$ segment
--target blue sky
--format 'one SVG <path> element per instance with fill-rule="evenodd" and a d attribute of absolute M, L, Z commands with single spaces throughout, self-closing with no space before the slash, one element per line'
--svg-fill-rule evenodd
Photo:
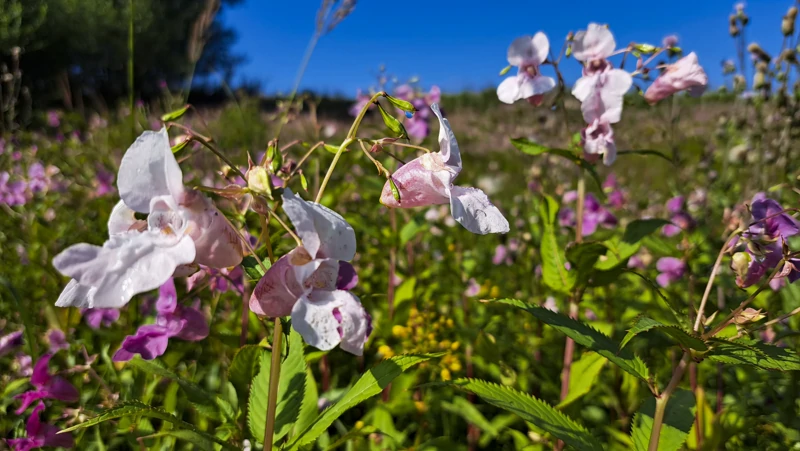
<path fill-rule="evenodd" d="M 320 39 L 300 87 L 328 94 L 354 95 L 356 89 L 374 85 L 379 65 L 385 64 L 388 71 L 402 80 L 418 75 L 423 86 L 438 85 L 446 92 L 483 89 L 499 83 L 498 71 L 506 65 L 505 54 L 509 43 L 517 36 L 543 31 L 550 37 L 552 52 L 557 52 L 566 33 L 584 28 L 591 21 L 609 24 L 619 47 L 632 41 L 658 43 L 667 34 L 678 34 L 683 49 L 695 51 L 708 73 L 713 86 L 722 83 L 720 61 L 735 57 L 733 43 L 728 34 L 728 16 L 733 10 L 734 2 L 725 0 L 621 0 L 609 1 L 565 0 L 544 2 L 536 0 L 402 0 L 359 0 L 355 11 L 331 33 Z M 243 4 L 225 11 L 223 19 L 237 31 L 239 38 L 233 49 L 248 59 L 238 72 L 238 77 L 259 81 L 266 93 L 287 92 L 292 88 L 296 72 L 315 26 L 316 12 L 320 2 L 316 0 L 275 1 L 271 0 L 246 0 Z M 746 10 L 751 19 L 747 41 L 756 41 L 775 55 L 781 46 L 780 22 L 792 0 L 755 0 L 747 3 Z M 580 76 L 577 64 L 571 59 L 562 65 L 568 83 Z"/>

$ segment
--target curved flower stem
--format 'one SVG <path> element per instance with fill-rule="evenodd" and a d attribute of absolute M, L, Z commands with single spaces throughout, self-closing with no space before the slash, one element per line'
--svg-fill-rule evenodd
<path fill-rule="evenodd" d="M 282 329 L 281 319 L 278 317 L 274 319 L 274 326 L 272 348 L 271 362 L 267 408 L 265 424 L 264 441 L 264 450 L 272 450 L 273 444 L 273 436 L 275 428 L 275 420 L 281 361 Z"/>
<path fill-rule="evenodd" d="M 738 230 L 732 233 L 725 241 L 718 255 L 713 267 L 700 304 L 696 313 L 696 319 L 693 328 L 694 333 L 698 331 L 702 323 L 703 313 L 713 285 L 713 283 L 725 253 L 728 249 L 729 244 L 733 237 L 738 236 Z"/>
<path fill-rule="evenodd" d="M 667 404 L 669 399 L 676 389 L 682 378 L 688 365 L 690 357 L 688 353 L 684 352 L 683 356 L 675 370 L 669 384 L 661 395 L 656 398 L 656 406 L 653 425 L 649 442 L 648 451 L 658 451 L 658 444 Z"/>
<path fill-rule="evenodd" d="M 323 180 L 315 200 L 316 204 L 320 202 L 325 189 L 329 181 L 335 167 L 342 154 L 347 148 L 351 144 L 357 140 L 355 137 L 359 126 L 370 106 L 374 103 L 381 97 L 387 95 L 382 90 L 374 95 L 366 105 L 362 108 L 351 127 L 345 140 L 339 147 L 329 168 Z"/>
<path fill-rule="evenodd" d="M 289 175 L 287 179 L 287 183 L 299 171 L 301 167 L 314 151 L 324 145 L 325 143 L 324 141 L 320 141 L 310 148 L 307 152 L 299 161 L 297 165 Z"/>

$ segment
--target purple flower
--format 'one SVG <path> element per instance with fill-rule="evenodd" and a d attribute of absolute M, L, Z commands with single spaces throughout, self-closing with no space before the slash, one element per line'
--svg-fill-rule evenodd
<path fill-rule="evenodd" d="M 786 213 L 779 203 L 771 199 L 765 198 L 754 201 L 751 206 L 751 210 L 754 221 L 758 221 L 758 223 L 749 228 L 749 234 L 754 235 L 762 235 L 772 240 L 779 238 L 783 240 L 800 232 L 800 226 L 797 221 L 793 217 Z"/>
<path fill-rule="evenodd" d="M 685 203 L 683 196 L 677 196 L 670 199 L 666 205 L 668 212 L 672 214 L 670 220 L 672 224 L 665 225 L 662 230 L 663 235 L 670 237 L 677 235 L 682 231 L 689 231 L 695 227 L 696 223 L 689 213 L 684 209 Z"/>
<path fill-rule="evenodd" d="M 75 402 L 79 400 L 79 394 L 76 388 L 69 382 L 59 376 L 54 376 L 49 374 L 48 367 L 52 354 L 44 354 L 37 362 L 33 370 L 30 382 L 35 388 L 35 390 L 25 392 L 15 397 L 22 400 L 20 406 L 16 411 L 17 416 L 21 414 L 34 402 L 41 399 L 55 399 L 67 402 Z"/>
<path fill-rule="evenodd" d="M 47 340 L 49 344 L 49 353 L 54 354 L 60 350 L 65 349 L 69 349 L 69 344 L 67 343 L 65 334 L 62 330 L 58 329 L 51 329 L 47 334 Z"/>
<path fill-rule="evenodd" d="M 606 178 L 602 185 L 603 190 L 607 196 L 608 205 L 614 208 L 624 208 L 626 201 L 626 195 L 624 191 L 619 188 L 616 178 L 613 174 L 609 174 Z"/>
<path fill-rule="evenodd" d="M 596 197 L 590 193 L 586 193 L 584 201 L 584 214 L 582 228 L 582 236 L 588 236 L 594 233 L 600 225 L 609 228 L 617 225 L 617 220 L 615 216 L 602 206 Z M 570 208 L 562 208 L 559 214 L 559 223 L 563 226 L 575 227 L 577 223 L 577 219 L 575 211 Z M 569 192 L 564 194 L 563 198 L 564 202 L 570 202 L 577 197 L 574 192 Z"/>
<path fill-rule="evenodd" d="M 208 278 L 209 282 L 209 289 L 213 292 L 224 293 L 233 289 L 240 294 L 244 292 L 243 275 L 243 271 L 239 265 L 231 269 L 226 268 L 218 269 L 202 266 L 201 269 L 187 278 L 187 290 L 190 291 L 202 281 Z"/>
<path fill-rule="evenodd" d="M 412 117 L 405 120 L 404 125 L 409 137 L 421 140 L 425 138 L 429 133 L 429 129 L 427 121 L 422 115 L 418 114 Z"/>
<path fill-rule="evenodd" d="M 53 110 L 51 110 L 47 112 L 47 123 L 49 127 L 55 128 L 59 127 L 60 123 L 60 118 L 58 112 Z"/>
<path fill-rule="evenodd" d="M 40 162 L 37 162 L 28 167 L 28 186 L 32 193 L 37 193 L 46 190 L 48 187 L 49 182 L 44 167 Z"/>
<path fill-rule="evenodd" d="M 24 205 L 27 200 L 25 195 L 26 187 L 26 182 L 21 180 L 9 183 L 10 175 L 8 172 L 4 171 L 0 173 L 0 203 L 4 203 L 9 206 L 13 206 Z"/>
<path fill-rule="evenodd" d="M 410 100 L 414 95 L 414 90 L 412 86 L 408 84 L 402 84 L 404 85 L 397 86 L 394 90 L 394 97 L 403 100 Z"/>
<path fill-rule="evenodd" d="M 32 358 L 28 355 L 20 353 L 15 356 L 14 362 L 12 366 L 16 368 L 16 372 L 18 376 L 25 377 L 30 377 L 33 373 L 32 362 Z"/>
<path fill-rule="evenodd" d="M 340 261 L 337 278 L 336 289 L 348 291 L 353 289 L 358 284 L 359 278 L 353 265 L 345 261 Z"/>
<path fill-rule="evenodd" d="M 661 287 L 666 287 L 682 278 L 686 270 L 686 265 L 682 260 L 672 257 L 664 257 L 657 260 L 656 267 L 660 274 L 657 276 L 656 280 Z"/>
<path fill-rule="evenodd" d="M 101 197 L 114 192 L 115 190 L 113 183 L 115 179 L 115 174 L 101 168 L 96 171 L 95 177 L 95 190 L 94 195 L 97 197 Z"/>
<path fill-rule="evenodd" d="M 684 196 L 675 196 L 667 201 L 666 206 L 668 211 L 673 214 L 677 213 L 683 210 L 684 202 Z"/>
<path fill-rule="evenodd" d="M 209 335 L 209 326 L 202 312 L 193 307 L 186 307 L 177 304 L 177 295 L 173 279 L 171 278 L 159 288 L 159 297 L 156 303 L 157 316 L 155 324 L 150 324 L 138 327 L 135 335 L 128 336 L 124 339 L 120 349 L 116 352 L 112 360 L 116 362 L 131 360 L 135 354 L 140 354 L 143 359 L 150 360 L 163 354 L 166 350 L 169 339 L 173 337 L 188 341 L 201 341 Z"/>
<path fill-rule="evenodd" d="M 468 286 L 464 292 L 464 296 L 469 297 L 475 297 L 480 293 L 481 287 L 474 278 L 470 278 L 468 282 Z"/>
<path fill-rule="evenodd" d="M 110 326 L 120 318 L 120 311 L 117 309 L 89 308 L 87 309 L 82 309 L 82 312 L 84 320 L 89 327 L 96 330 L 102 327 L 112 327 Z"/>
<path fill-rule="evenodd" d="M 504 245 L 500 244 L 495 248 L 495 252 L 491 262 L 495 265 L 499 265 L 502 264 L 511 265 L 513 262 L 508 252 L 509 249 Z"/>
<path fill-rule="evenodd" d="M 0 337 L 0 357 L 1 357 L 9 353 L 16 348 L 22 345 L 23 341 L 22 335 L 22 331 L 15 331 Z"/>
<path fill-rule="evenodd" d="M 45 408 L 44 404 L 40 401 L 34 408 L 26 424 L 26 437 L 15 439 L 9 439 L 8 443 L 14 451 L 27 451 L 38 448 L 45 447 L 53 447 L 72 448 L 74 444 L 73 438 L 71 433 L 59 434 L 60 429 L 52 425 L 42 423 L 39 415 Z"/>

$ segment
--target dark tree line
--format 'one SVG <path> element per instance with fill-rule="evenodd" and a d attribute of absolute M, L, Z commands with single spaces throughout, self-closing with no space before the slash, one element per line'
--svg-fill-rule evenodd
<path fill-rule="evenodd" d="M 134 82 L 137 99 L 157 96 L 165 82 L 173 89 L 184 87 L 191 77 L 213 74 L 229 79 L 241 58 L 231 53 L 231 46 L 235 38 L 234 32 L 221 23 L 219 13 L 223 8 L 239 3 L 243 0 L 0 0 L 0 55 L 7 80 L 19 75 L 21 86 L 26 87 L 35 106 L 62 105 L 66 108 L 82 108 L 86 102 L 93 108 L 101 108 L 128 96 L 129 22 L 133 18 Z"/>

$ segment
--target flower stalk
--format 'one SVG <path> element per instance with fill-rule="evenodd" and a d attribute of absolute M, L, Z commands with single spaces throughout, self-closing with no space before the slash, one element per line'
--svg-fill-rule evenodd
<path fill-rule="evenodd" d="M 268 397 L 264 436 L 264 450 L 271 450 L 273 446 L 273 438 L 275 427 L 275 421 L 279 380 L 281 363 L 282 333 L 282 325 L 280 317 L 275 317 L 274 322 L 271 361 Z"/>

